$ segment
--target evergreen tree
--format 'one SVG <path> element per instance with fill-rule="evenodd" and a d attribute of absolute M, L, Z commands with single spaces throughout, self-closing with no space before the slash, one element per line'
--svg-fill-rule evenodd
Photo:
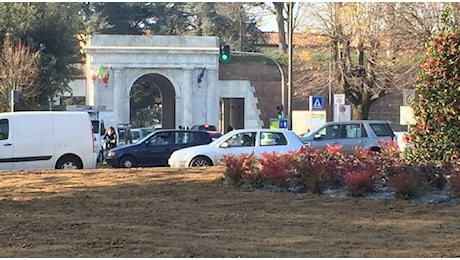
<path fill-rule="evenodd" d="M 458 158 L 458 151 L 460 147 L 460 71 L 460 39 L 458 31 L 455 27 L 451 17 L 451 11 L 448 7 L 442 17 L 440 25 L 426 45 L 426 50 L 420 66 L 420 71 L 415 85 L 415 89 L 418 95 L 418 99 L 411 104 L 416 122 L 409 131 L 410 141 L 413 145 L 413 149 L 408 150 L 408 158 L 412 160 L 427 161 L 448 161 Z"/>

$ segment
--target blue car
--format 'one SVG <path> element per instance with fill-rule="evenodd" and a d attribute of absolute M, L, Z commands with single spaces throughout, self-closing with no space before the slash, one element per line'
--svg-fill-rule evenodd
<path fill-rule="evenodd" d="M 212 139 L 208 132 L 202 131 L 167 129 L 161 129 L 153 132 L 136 143 L 114 148 L 108 152 L 106 160 L 108 164 L 115 168 L 147 167 L 158 166 L 168 166 L 168 159 L 173 152 L 180 149 L 200 145 L 211 143 Z"/>

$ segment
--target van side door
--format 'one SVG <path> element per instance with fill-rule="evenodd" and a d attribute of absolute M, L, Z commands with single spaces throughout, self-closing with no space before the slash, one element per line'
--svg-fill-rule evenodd
<path fill-rule="evenodd" d="M 54 169 L 57 158 L 55 158 L 55 139 L 54 124 L 51 115 L 47 114 L 37 114 L 33 116 L 21 117 L 15 117 L 13 130 L 14 136 L 14 140 L 13 144 L 14 148 L 14 156 L 15 160 L 13 164 L 14 169 Z"/>
<path fill-rule="evenodd" d="M 12 130 L 11 132 L 12 127 L 10 122 L 9 119 L 5 118 L 0 118 L 0 170 L 12 170 L 13 168 L 13 161 L 14 149 L 12 137 Z"/>

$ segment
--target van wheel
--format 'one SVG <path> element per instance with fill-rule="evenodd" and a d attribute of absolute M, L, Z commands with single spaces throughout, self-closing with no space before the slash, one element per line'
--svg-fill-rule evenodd
<path fill-rule="evenodd" d="M 125 156 L 121 158 L 119 162 L 119 167 L 127 168 L 136 167 L 137 165 L 137 164 L 134 157 L 130 156 Z"/>
<path fill-rule="evenodd" d="M 78 157 L 70 155 L 68 155 L 59 159 L 57 163 L 56 164 L 56 169 L 82 169 L 83 167 L 81 160 Z"/>
<path fill-rule="evenodd" d="M 206 157 L 202 156 L 198 156 L 191 161 L 190 166 L 191 167 L 211 166 L 213 166 L 213 165 L 210 159 Z"/>

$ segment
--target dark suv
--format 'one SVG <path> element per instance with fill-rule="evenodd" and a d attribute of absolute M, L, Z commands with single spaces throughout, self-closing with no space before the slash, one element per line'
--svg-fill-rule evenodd
<path fill-rule="evenodd" d="M 168 159 L 173 152 L 179 149 L 198 145 L 207 144 L 212 142 L 210 135 L 204 131 L 165 129 L 161 129 L 153 132 L 136 143 L 112 149 L 108 152 L 107 161 L 112 167 L 122 167 L 126 168 L 135 167 L 164 166 L 168 166 Z"/>
<path fill-rule="evenodd" d="M 208 132 L 213 140 L 218 138 L 223 135 L 217 130 L 216 126 L 212 125 L 204 124 L 202 125 L 193 125 L 191 128 L 191 130 L 204 131 Z"/>

